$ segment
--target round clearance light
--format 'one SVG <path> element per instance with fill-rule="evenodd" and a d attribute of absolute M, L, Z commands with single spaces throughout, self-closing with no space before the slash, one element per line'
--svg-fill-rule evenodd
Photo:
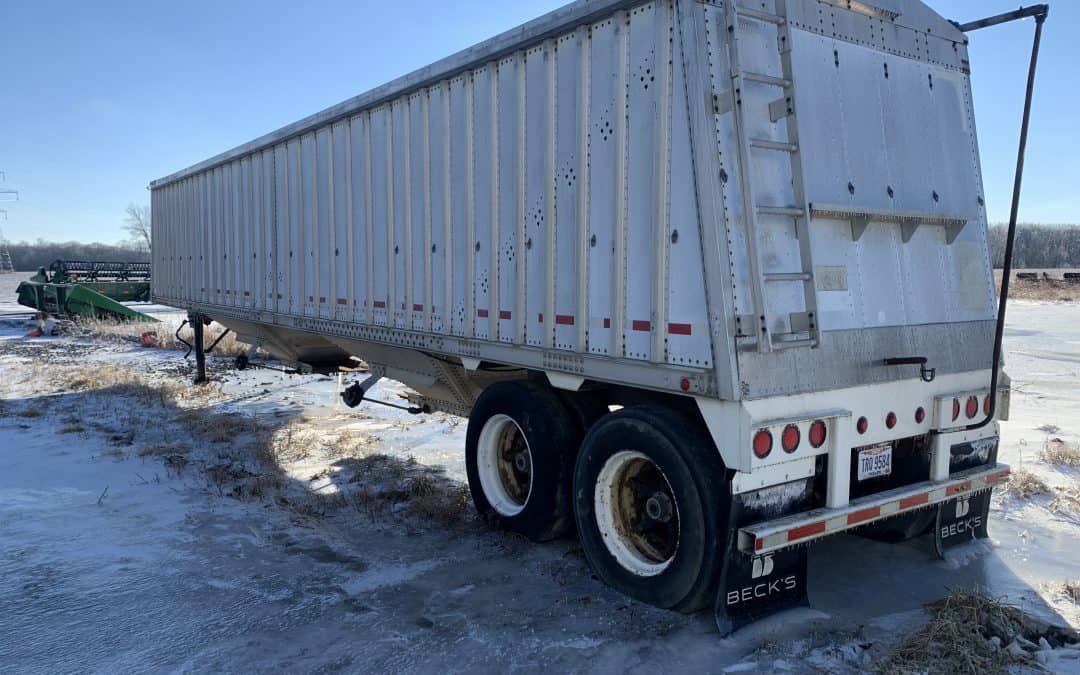
<path fill-rule="evenodd" d="M 959 419 L 961 408 L 959 400 L 960 399 L 954 398 L 952 406 L 952 420 L 955 421 Z"/>
<path fill-rule="evenodd" d="M 809 440 L 812 447 L 816 449 L 823 446 L 827 437 L 827 428 L 825 422 L 821 420 L 817 420 L 810 426 L 809 435 Z"/>
<path fill-rule="evenodd" d="M 782 434 L 781 443 L 783 450 L 789 454 L 795 452 L 800 443 L 801 435 L 798 427 L 793 424 L 786 426 Z"/>
<path fill-rule="evenodd" d="M 755 434 L 753 441 L 753 450 L 755 455 L 760 459 L 765 459 L 772 452 L 773 440 L 771 433 L 767 430 L 762 429 Z"/>
<path fill-rule="evenodd" d="M 689 379 L 683 378 L 680 383 L 681 390 L 685 392 L 689 392 L 691 388 L 691 383 Z"/>
<path fill-rule="evenodd" d="M 885 422 L 887 429 L 893 429 L 896 425 L 898 420 L 896 414 L 893 412 L 889 412 L 886 418 Z"/>
<path fill-rule="evenodd" d="M 919 407 L 915 412 L 915 420 L 917 424 L 922 424 L 925 420 L 926 415 L 924 407 Z"/>
<path fill-rule="evenodd" d="M 970 419 L 975 418 L 978 413 L 979 407 L 978 397 L 974 396 L 970 396 L 966 403 L 966 416 Z"/>
<path fill-rule="evenodd" d="M 859 434 L 866 434 L 869 425 L 867 417 L 860 417 L 857 422 L 857 430 Z"/>

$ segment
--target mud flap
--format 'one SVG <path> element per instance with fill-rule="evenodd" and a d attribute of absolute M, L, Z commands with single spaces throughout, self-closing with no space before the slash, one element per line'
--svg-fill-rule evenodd
<path fill-rule="evenodd" d="M 935 546 L 938 556 L 944 558 L 945 550 L 979 539 L 988 538 L 987 524 L 989 513 L 992 490 L 984 491 L 942 503 L 938 507 L 934 534 Z"/>
<path fill-rule="evenodd" d="M 758 515 L 744 511 L 737 502 L 732 505 L 730 534 L 721 578 L 714 607 L 716 623 L 722 636 L 726 636 L 746 625 L 775 613 L 792 608 L 809 606 L 806 588 L 808 551 L 807 546 L 798 546 L 759 556 L 750 556 L 739 551 L 737 539 L 738 527 L 762 520 Z"/>

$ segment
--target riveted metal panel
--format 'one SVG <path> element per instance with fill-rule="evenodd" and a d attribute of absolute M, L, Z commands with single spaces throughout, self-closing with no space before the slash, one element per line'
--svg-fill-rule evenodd
<path fill-rule="evenodd" d="M 351 210 L 349 202 L 351 185 L 351 178 L 348 172 L 349 153 L 348 142 L 348 122 L 341 122 L 334 125 L 331 130 L 331 156 L 329 164 L 333 194 L 331 208 L 333 243 L 327 248 L 332 268 L 331 274 L 332 280 L 331 288 L 327 292 L 327 303 L 330 307 L 331 316 L 338 320 L 346 320 L 350 315 L 349 301 L 350 293 L 349 237 L 350 229 L 349 219 Z"/>
<path fill-rule="evenodd" d="M 554 174 L 552 178 L 555 216 L 553 224 L 555 245 L 552 253 L 554 260 L 554 301 L 550 329 L 554 333 L 553 342 L 556 349 L 577 350 L 578 336 L 578 305 L 577 291 L 580 285 L 578 272 L 581 229 L 584 225 L 580 212 L 581 168 L 580 157 L 583 150 L 581 117 L 582 107 L 580 85 L 581 65 L 585 49 L 583 32 L 576 32 L 558 39 L 555 44 L 555 82 L 557 106 L 555 116 L 555 155 Z"/>
<path fill-rule="evenodd" d="M 392 317 L 392 324 L 397 328 L 406 328 L 407 277 L 408 279 L 406 260 L 409 253 L 409 222 L 411 196 L 409 192 L 409 150 L 410 140 L 408 126 L 407 101 L 399 99 L 391 104 L 391 145 L 390 158 L 392 178 L 390 200 L 392 207 L 392 220 L 390 248 L 388 252 L 391 278 L 389 285 L 391 295 L 388 301 L 388 308 Z"/>
<path fill-rule="evenodd" d="M 310 294 L 317 315 L 323 318 L 330 318 L 334 301 L 332 290 L 332 282 L 334 270 L 334 251 L 336 233 L 334 225 L 333 175 L 332 148 L 329 127 L 317 131 L 315 135 L 314 160 L 316 187 L 315 221 L 317 225 L 314 234 L 316 238 L 312 260 L 315 269 L 312 275 L 314 286 Z"/>
<path fill-rule="evenodd" d="M 626 323 L 623 329 L 623 355 L 629 358 L 647 360 L 652 358 L 653 342 L 652 338 L 658 319 L 654 312 L 654 285 L 657 271 L 654 227 L 665 227 L 657 221 L 655 181 L 667 179 L 657 169 L 656 154 L 662 131 L 656 122 L 660 91 L 656 83 L 659 67 L 657 36 L 659 32 L 657 3 L 649 3 L 629 12 L 628 99 L 626 113 L 628 117 L 627 144 L 627 224 L 625 248 L 625 296 L 621 300 L 625 308 Z"/>
<path fill-rule="evenodd" d="M 525 341 L 527 345 L 540 346 L 545 344 L 545 322 L 546 301 L 546 258 L 548 207 L 553 173 L 550 169 L 548 148 L 554 142 L 550 137 L 549 102 L 549 88 L 551 84 L 549 61 L 554 58 L 546 44 L 525 52 L 525 193 L 526 215 L 524 236 L 525 274 Z"/>
<path fill-rule="evenodd" d="M 496 89 L 497 162 L 495 179 L 498 187 L 495 197 L 497 201 L 496 219 L 497 249 L 497 302 L 498 338 L 501 342 L 514 342 L 520 339 L 516 327 L 522 319 L 518 296 L 519 279 L 518 271 L 524 250 L 518 231 L 524 227 L 523 174 L 521 170 L 524 134 L 522 121 L 524 117 L 523 60 L 518 55 L 503 59 L 498 65 Z"/>
<path fill-rule="evenodd" d="M 470 273 L 473 257 L 470 215 L 475 186 L 472 175 L 472 161 L 470 76 L 466 75 L 451 80 L 449 89 L 450 159 L 449 173 L 455 187 L 449 194 L 451 225 L 448 247 L 451 258 L 451 333 L 455 335 L 465 335 L 474 323 L 469 315 L 472 304 L 472 277 Z"/>
<path fill-rule="evenodd" d="M 429 256 L 426 252 L 430 245 L 426 234 L 430 226 L 430 213 L 427 207 L 428 199 L 427 179 L 428 175 L 426 138 L 427 134 L 427 98 L 425 93 L 417 93 L 409 97 L 409 118 L 408 122 L 409 136 L 409 251 L 406 258 L 409 269 L 407 295 L 405 310 L 409 326 L 414 330 L 424 330 L 429 303 L 426 292 Z"/>
<path fill-rule="evenodd" d="M 497 194 L 496 178 L 498 166 L 496 162 L 498 131 L 493 113 L 492 98 L 495 85 L 495 67 L 493 63 L 475 71 L 472 83 L 472 115 L 471 119 L 473 144 L 471 162 L 473 167 L 474 201 L 472 206 L 474 227 L 473 237 L 469 242 L 470 250 L 469 255 L 473 262 L 472 293 L 474 301 L 474 324 L 473 335 L 481 340 L 492 336 L 492 313 L 496 307 L 493 303 L 494 295 L 491 250 L 493 221 L 498 211 L 494 200 Z"/>
<path fill-rule="evenodd" d="M 391 131 L 389 106 L 371 111 L 368 141 L 370 145 L 370 185 L 372 237 L 370 243 L 373 276 L 371 292 L 373 324 L 383 326 L 390 325 L 390 268 L 392 261 L 392 169 L 389 158 L 391 150 L 390 135 Z"/>
<path fill-rule="evenodd" d="M 590 44 L 590 80 L 589 168 L 588 181 L 591 192 L 588 217 L 588 352 L 596 354 L 613 354 L 614 284 L 615 232 L 621 220 L 625 195 L 621 181 L 624 171 L 624 154 L 620 152 L 626 135 L 617 136 L 624 123 L 625 73 L 619 65 L 625 63 L 626 29 L 623 14 L 592 26 Z"/>
<path fill-rule="evenodd" d="M 667 362 L 710 368 L 713 364 L 711 330 L 709 323 L 704 279 L 703 252 L 696 193 L 685 73 L 682 60 L 678 59 L 674 68 L 672 87 L 670 186 L 670 219 L 663 236 L 668 258 L 666 269 L 666 318 Z"/>

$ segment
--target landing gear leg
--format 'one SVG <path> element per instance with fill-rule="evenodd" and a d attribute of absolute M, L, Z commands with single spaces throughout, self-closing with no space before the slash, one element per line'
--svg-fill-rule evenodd
<path fill-rule="evenodd" d="M 201 315 L 194 313 L 189 316 L 189 322 L 193 329 L 194 333 L 194 348 L 196 359 L 196 376 L 194 382 L 196 384 L 203 384 L 207 382 L 204 336 L 204 331 L 205 323 Z"/>

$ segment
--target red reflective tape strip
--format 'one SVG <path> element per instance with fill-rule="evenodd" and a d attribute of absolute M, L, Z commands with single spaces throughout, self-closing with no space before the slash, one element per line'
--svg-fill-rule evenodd
<path fill-rule="evenodd" d="M 538 321 L 539 323 L 543 323 L 544 319 L 544 315 L 542 313 L 538 315 Z"/>
<path fill-rule="evenodd" d="M 416 312 L 423 312 L 425 307 L 421 304 L 414 304 L 413 307 L 413 311 Z"/>
<path fill-rule="evenodd" d="M 826 525 L 825 521 L 815 523 L 793 529 L 788 532 L 788 542 L 795 541 L 826 532 Z"/>
<path fill-rule="evenodd" d="M 343 306 L 344 306 L 348 304 L 348 300 L 346 299 L 340 299 L 340 298 L 336 301 L 338 305 Z"/>
<path fill-rule="evenodd" d="M 684 335 L 688 336 L 692 334 L 692 324 L 676 323 L 669 323 L 668 328 L 668 333 L 676 335 Z"/>
<path fill-rule="evenodd" d="M 1011 471 L 1010 469 L 1007 469 L 990 475 L 985 478 L 988 483 L 996 482 L 1000 481 L 1006 478 L 1010 475 Z"/>
<path fill-rule="evenodd" d="M 967 492 L 971 490 L 971 481 L 964 481 L 966 482 L 955 485 L 949 486 L 946 490 L 946 496 L 952 496 L 960 493 Z"/>
<path fill-rule="evenodd" d="M 485 309 L 477 309 L 477 316 L 480 318 L 488 318 L 489 316 L 489 310 Z"/>
<path fill-rule="evenodd" d="M 556 315 L 555 320 L 556 325 L 564 325 L 573 326 L 575 323 L 575 317 L 570 315 Z"/>
<path fill-rule="evenodd" d="M 900 500 L 900 509 L 904 510 L 925 504 L 929 502 L 929 493 L 922 493 L 924 494 L 915 495 L 910 497 L 904 498 Z"/>
<path fill-rule="evenodd" d="M 502 320 L 512 320 L 512 312 L 503 310 L 499 312 L 499 318 Z"/>
<path fill-rule="evenodd" d="M 386 307 L 386 302 L 384 301 L 378 301 L 378 300 L 373 302 L 374 307 L 376 308 L 385 309 Z"/>
<path fill-rule="evenodd" d="M 881 515 L 881 511 L 880 507 L 872 507 L 849 514 L 847 518 L 847 522 L 849 526 L 877 518 Z"/>
<path fill-rule="evenodd" d="M 605 318 L 603 323 L 604 327 L 604 328 L 609 329 L 611 328 L 611 319 L 609 318 Z"/>
<path fill-rule="evenodd" d="M 636 320 L 632 322 L 632 330 L 642 332 L 647 332 L 651 331 L 651 322 L 645 321 Z"/>

